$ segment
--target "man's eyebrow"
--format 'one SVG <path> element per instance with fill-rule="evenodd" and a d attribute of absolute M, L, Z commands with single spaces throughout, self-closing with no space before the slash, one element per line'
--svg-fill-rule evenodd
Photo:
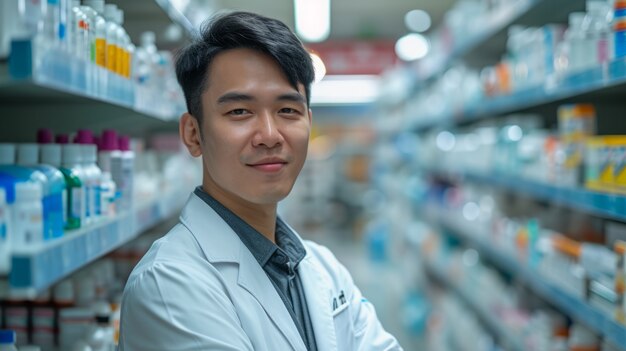
<path fill-rule="evenodd" d="M 306 104 L 306 100 L 301 94 L 297 93 L 286 93 L 288 94 L 283 94 L 277 97 L 278 102 L 279 101 L 288 101 L 297 102 L 299 103 Z"/>
<path fill-rule="evenodd" d="M 256 100 L 253 96 L 246 94 L 234 92 L 230 92 L 223 95 L 218 98 L 217 103 L 219 104 L 223 104 L 231 102 L 248 101 Z"/>

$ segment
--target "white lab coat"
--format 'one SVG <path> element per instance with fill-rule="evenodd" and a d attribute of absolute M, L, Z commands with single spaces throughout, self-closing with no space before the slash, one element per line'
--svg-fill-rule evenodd
<path fill-rule="evenodd" d="M 180 222 L 164 237 L 156 241 L 131 274 L 125 288 L 121 311 L 120 351 L 147 351 L 236 350 L 277 351 L 290 350 L 305 351 L 306 347 L 288 311 L 268 277 L 251 253 L 232 230 L 210 206 L 192 193 L 180 217 Z M 322 351 L 371 350 L 402 350 L 394 337 L 385 331 L 377 319 L 373 305 L 363 298 L 348 272 L 326 248 L 308 241 L 303 241 L 307 254 L 298 267 L 304 289 L 318 349 Z"/>

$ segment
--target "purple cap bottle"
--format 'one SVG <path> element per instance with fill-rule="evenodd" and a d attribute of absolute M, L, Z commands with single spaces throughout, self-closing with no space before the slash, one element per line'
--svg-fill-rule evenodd
<path fill-rule="evenodd" d="M 100 143 L 99 148 L 100 151 L 114 151 L 119 150 L 119 146 L 117 134 L 114 130 L 105 130 L 102 135 L 100 139 Z"/>
<path fill-rule="evenodd" d="M 66 134 L 58 134 L 55 139 L 55 142 L 58 144 L 69 144 L 69 136 Z"/>
<path fill-rule="evenodd" d="M 50 144 L 54 142 L 54 139 L 53 134 L 51 130 L 47 128 L 42 128 L 37 131 L 37 143 L 40 144 Z"/>
<path fill-rule="evenodd" d="M 83 129 L 80 130 L 79 129 L 74 139 L 74 143 L 81 144 L 94 144 L 94 139 L 93 134 L 91 130 Z"/>
<path fill-rule="evenodd" d="M 121 136 L 118 138 L 119 148 L 122 151 L 130 151 L 130 138 L 127 136 Z"/>

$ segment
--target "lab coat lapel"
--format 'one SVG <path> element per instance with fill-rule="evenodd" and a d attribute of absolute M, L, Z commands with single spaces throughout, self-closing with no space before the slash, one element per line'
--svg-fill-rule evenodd
<path fill-rule="evenodd" d="M 323 269 L 308 252 L 307 255 L 300 263 L 298 267 L 300 277 L 303 286 L 316 339 L 317 346 L 319 351 L 337 351 L 337 346 L 335 330 L 331 307 L 331 293 L 327 288 L 333 284 L 322 273 Z"/>
<path fill-rule="evenodd" d="M 272 321 L 289 342 L 294 350 L 306 350 L 304 343 L 286 307 L 275 288 L 263 270 L 254 257 L 244 245 L 241 245 L 239 279 L 238 284 L 256 298 Z"/>
<path fill-rule="evenodd" d="M 267 314 L 290 344 L 293 350 L 300 351 L 306 351 L 304 343 L 286 307 L 268 276 L 263 270 L 254 257 L 232 229 L 212 208 L 196 195 L 192 193 L 180 217 L 181 222 L 190 230 L 198 242 L 208 261 L 212 263 L 219 263 L 230 262 L 239 264 L 238 285 L 251 294 L 261 305 Z"/>

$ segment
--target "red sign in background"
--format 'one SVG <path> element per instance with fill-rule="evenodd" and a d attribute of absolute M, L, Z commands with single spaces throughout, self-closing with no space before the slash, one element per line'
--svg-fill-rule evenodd
<path fill-rule="evenodd" d="M 309 50 L 320 56 L 326 67 L 327 75 L 377 75 L 399 62 L 394 50 L 395 41 L 335 41 L 307 45 L 306 46 Z"/>

